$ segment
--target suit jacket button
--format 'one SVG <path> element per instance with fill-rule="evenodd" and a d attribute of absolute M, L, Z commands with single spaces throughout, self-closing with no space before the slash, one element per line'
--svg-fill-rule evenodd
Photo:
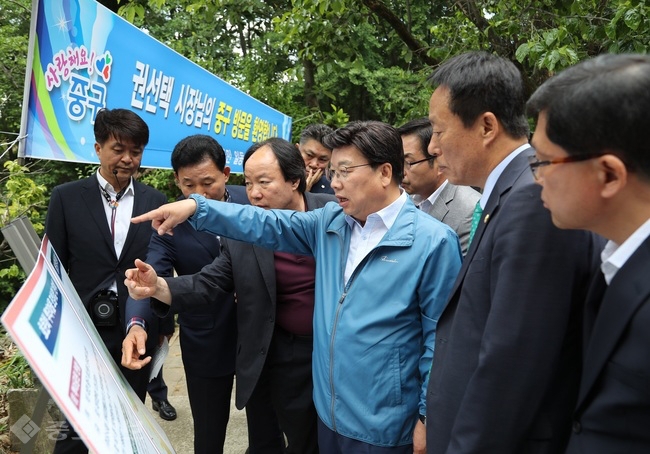
<path fill-rule="evenodd" d="M 572 429 L 574 433 L 578 434 L 581 432 L 582 426 L 581 428 L 581 424 L 579 421 L 575 421 L 574 420 Z"/>

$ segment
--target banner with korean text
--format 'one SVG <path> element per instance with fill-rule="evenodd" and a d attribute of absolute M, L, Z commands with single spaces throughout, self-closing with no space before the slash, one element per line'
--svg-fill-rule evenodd
<path fill-rule="evenodd" d="M 139 399 L 113 361 L 49 241 L 45 236 L 34 269 L 1 317 L 1 321 L 52 398 L 90 450 L 97 454 L 173 454 L 174 450 L 169 440 L 150 412 Z M 30 426 L 30 435 L 41 429 L 23 415 L 21 423 Z M 50 437 L 66 436 L 48 428 L 44 428 Z M 21 430 L 13 425 L 12 431 Z"/>
<path fill-rule="evenodd" d="M 175 144 L 184 137 L 194 134 L 207 134 L 219 141 L 226 151 L 227 163 L 234 172 L 240 172 L 244 153 L 253 144 L 271 137 L 280 137 L 290 140 L 292 119 L 230 85 L 156 40 L 93 0 L 33 0 L 32 32 L 30 39 L 30 65 L 27 69 L 21 138 L 20 156 L 91 163 L 98 162 L 94 149 L 93 123 L 97 113 L 102 108 L 128 108 L 139 114 L 150 127 L 150 140 L 143 156 L 142 167 L 170 168 L 170 156 Z"/>

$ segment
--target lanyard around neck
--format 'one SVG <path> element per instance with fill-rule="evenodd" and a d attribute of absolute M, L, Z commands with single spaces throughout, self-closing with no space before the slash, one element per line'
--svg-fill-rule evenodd
<path fill-rule="evenodd" d="M 111 236 L 114 241 L 115 224 L 116 216 L 116 209 L 119 205 L 119 201 L 124 195 L 128 189 L 128 185 L 117 193 L 115 199 L 112 199 L 110 194 L 108 192 L 104 187 L 100 186 L 101 191 L 108 204 L 111 209 L 111 222 L 110 224 Z"/>

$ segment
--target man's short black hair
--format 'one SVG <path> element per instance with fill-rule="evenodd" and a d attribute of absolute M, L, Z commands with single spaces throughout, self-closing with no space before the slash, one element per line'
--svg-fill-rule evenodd
<path fill-rule="evenodd" d="M 582 62 L 561 72 L 541 85 L 528 100 L 528 113 L 533 117 L 544 111 L 547 119 L 546 130 L 547 137 L 571 155 L 609 153 L 617 155 L 630 171 L 635 171 L 650 179 L 650 155 L 646 130 L 650 124 L 650 56 L 637 54 L 617 55 L 606 54 Z"/>
<path fill-rule="evenodd" d="M 303 144 L 312 139 L 317 141 L 325 146 L 323 143 L 323 138 L 334 131 L 332 128 L 324 124 L 311 124 L 304 128 L 301 133 L 300 138 L 300 144 Z"/>
<path fill-rule="evenodd" d="M 486 52 L 476 51 L 458 55 L 445 62 L 436 70 L 432 74 L 429 79 L 435 86 L 448 88 L 450 95 L 450 103 L 449 108 L 453 114 L 459 117 L 466 128 L 472 126 L 480 115 L 486 112 L 490 112 L 494 114 L 507 133 L 514 138 L 529 137 L 529 127 L 525 113 L 525 92 L 521 73 L 511 61 Z"/>
<path fill-rule="evenodd" d="M 183 139 L 175 146 L 171 156 L 171 162 L 173 169 L 176 173 L 182 168 L 192 166 L 201 163 L 207 159 L 212 160 L 218 169 L 223 173 L 226 163 L 226 159 L 223 147 L 211 136 L 200 134 L 195 134 L 187 137 Z"/>
<path fill-rule="evenodd" d="M 94 126 L 94 133 L 96 142 L 102 145 L 112 137 L 116 140 L 120 141 L 129 142 L 138 147 L 144 147 L 148 144 L 149 138 L 149 128 L 142 118 L 129 109 L 101 109 L 97 114 Z"/>
<path fill-rule="evenodd" d="M 401 136 L 415 135 L 418 139 L 423 156 L 427 158 L 433 157 L 428 153 L 428 147 L 432 137 L 432 127 L 428 118 L 424 117 L 422 118 L 414 119 L 397 128 L 398 131 Z M 433 167 L 434 163 L 432 159 L 431 161 L 428 161 L 429 167 Z"/>
<path fill-rule="evenodd" d="M 403 146 L 400 134 L 393 126 L 377 121 L 354 121 L 326 136 L 325 136 L 323 144 L 330 149 L 353 145 L 365 156 L 373 169 L 384 163 L 389 163 L 392 167 L 392 178 L 397 184 L 401 183 L 403 176 L 404 157 Z"/>

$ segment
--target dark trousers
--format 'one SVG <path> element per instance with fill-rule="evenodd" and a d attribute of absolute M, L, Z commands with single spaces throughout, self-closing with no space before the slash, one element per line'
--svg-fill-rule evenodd
<path fill-rule="evenodd" d="M 373 445 L 346 437 L 335 432 L 330 429 L 319 419 L 318 422 L 318 441 L 321 451 L 328 454 L 413 454 L 413 444 L 394 447 L 384 447 Z"/>
<path fill-rule="evenodd" d="M 168 388 L 163 378 L 163 368 L 161 368 L 157 376 L 152 379 L 148 384 L 147 388 L 147 392 L 152 400 L 160 401 L 168 399 Z"/>
<path fill-rule="evenodd" d="M 317 424 L 317 418 L 313 400 L 312 363 L 313 338 L 309 336 L 296 336 L 276 327 L 265 364 L 255 389 L 247 406 L 247 413 L 251 406 L 251 401 L 269 399 L 274 410 L 280 427 L 286 436 L 287 442 L 286 452 L 290 454 L 318 454 Z M 250 454 L 255 454 L 252 449 Z"/>
<path fill-rule="evenodd" d="M 186 379 L 188 394 L 194 425 L 194 454 L 222 454 L 230 412 L 231 398 L 233 383 L 233 374 L 221 377 L 200 377 L 190 374 L 186 371 Z"/>
<path fill-rule="evenodd" d="M 144 402 L 147 390 L 148 378 L 150 371 L 150 365 L 145 366 L 143 369 L 137 371 L 128 369 L 121 366 L 121 344 L 123 336 L 120 329 L 116 328 L 100 328 L 98 330 L 113 359 L 124 376 L 142 402 Z M 85 445 L 69 422 L 65 420 L 58 435 L 53 454 L 87 454 L 88 450 Z"/>

